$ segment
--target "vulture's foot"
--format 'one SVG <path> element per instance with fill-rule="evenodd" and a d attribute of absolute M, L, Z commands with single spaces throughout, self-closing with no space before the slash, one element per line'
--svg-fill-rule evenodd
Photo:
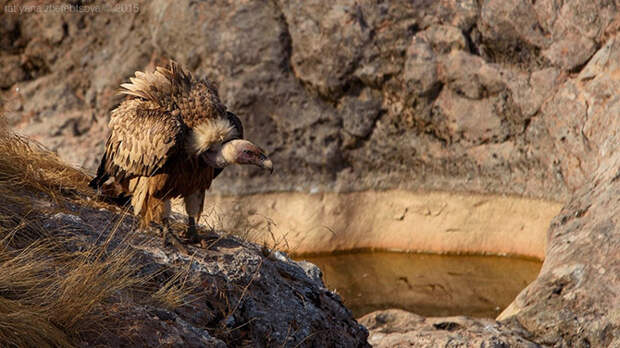
<path fill-rule="evenodd" d="M 194 217 L 189 217 L 188 222 L 188 228 L 180 237 L 187 241 L 189 243 L 197 243 L 201 240 L 200 239 L 198 235 Z"/>
<path fill-rule="evenodd" d="M 192 244 L 197 243 L 201 240 L 197 233 L 196 228 L 189 227 L 180 237 L 184 239 L 186 242 Z"/>
<path fill-rule="evenodd" d="M 175 248 L 180 252 L 185 254 L 189 254 L 187 250 L 183 244 L 175 234 L 174 232 L 170 231 L 170 229 L 167 223 L 164 223 L 162 227 L 162 248 L 166 248 L 169 239 L 171 243 L 174 248 Z"/>
<path fill-rule="evenodd" d="M 205 249 L 208 249 L 214 245 L 219 241 L 221 237 L 217 234 L 215 232 L 211 231 L 211 232 L 201 238 L 200 243 L 201 247 Z"/>

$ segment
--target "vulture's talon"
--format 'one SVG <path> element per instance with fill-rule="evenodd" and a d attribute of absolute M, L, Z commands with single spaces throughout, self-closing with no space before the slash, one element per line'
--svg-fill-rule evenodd
<path fill-rule="evenodd" d="M 190 231 L 192 230 L 187 230 L 185 235 L 184 238 L 186 239 L 187 243 L 194 244 L 200 242 L 200 239 L 196 231 L 197 230 Z"/>
<path fill-rule="evenodd" d="M 196 224 L 196 220 L 194 217 L 190 216 L 188 219 L 188 229 L 183 232 L 182 233 L 180 237 L 184 239 L 187 243 L 194 244 L 200 242 L 200 239 L 197 232 Z M 205 199 L 201 197 L 200 202 L 201 203 L 202 203 L 202 199 Z"/>

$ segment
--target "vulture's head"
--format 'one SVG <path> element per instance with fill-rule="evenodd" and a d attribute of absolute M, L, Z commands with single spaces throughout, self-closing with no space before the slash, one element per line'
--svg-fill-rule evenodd
<path fill-rule="evenodd" d="M 235 139 L 226 142 L 223 144 L 207 150 L 203 158 L 211 166 L 218 168 L 223 168 L 231 164 L 250 165 L 255 165 L 264 169 L 268 169 L 272 174 L 273 170 L 273 166 L 272 162 L 262 149 L 249 141 L 241 139 Z"/>

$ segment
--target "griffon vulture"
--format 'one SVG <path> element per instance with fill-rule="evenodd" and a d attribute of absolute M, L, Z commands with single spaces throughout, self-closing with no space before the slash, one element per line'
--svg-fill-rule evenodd
<path fill-rule="evenodd" d="M 171 198 L 183 197 L 188 218 L 187 238 L 195 239 L 195 224 L 202 212 L 205 192 L 210 186 L 212 181 L 223 168 L 232 164 L 252 164 L 272 171 L 272 163 L 263 150 L 249 141 L 243 139 L 243 129 L 240 120 L 223 105 L 219 98 L 217 89 L 210 81 L 196 78 L 172 61 L 169 68 L 159 67 L 152 73 L 136 72 L 130 83 L 121 84 L 121 93 L 131 96 L 112 111 L 109 123 L 110 132 L 96 177 L 89 184 L 98 190 L 111 176 L 125 194 L 130 196 L 134 213 L 140 217 L 142 227 L 147 228 L 152 221 L 161 225 L 163 230 L 164 244 L 166 243 Z"/>

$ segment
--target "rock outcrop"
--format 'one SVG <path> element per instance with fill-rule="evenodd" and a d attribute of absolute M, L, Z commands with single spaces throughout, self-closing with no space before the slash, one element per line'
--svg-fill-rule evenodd
<path fill-rule="evenodd" d="M 92 170 L 103 145 L 108 113 L 120 100 L 114 90 L 134 72 L 171 58 L 216 80 L 224 102 L 246 122 L 249 138 L 261 140 L 278 166 L 274 179 L 245 168 L 227 170 L 214 186 L 216 192 L 236 194 L 269 191 L 356 191 L 368 189 L 415 189 L 510 194 L 567 202 L 550 228 L 547 255 L 541 274 L 500 318 L 502 323 L 488 324 L 511 337 L 516 331 L 527 342 L 560 347 L 620 346 L 619 296 L 620 210 L 620 118 L 618 62 L 620 58 L 620 6 L 614 2 L 581 0 L 431 1 L 341 1 L 197 2 L 185 0 L 173 4 L 163 1 L 139 1 L 100 8 L 100 12 L 45 11 L 2 2 L 0 28 L 0 85 L 3 109 L 13 125 L 59 152 L 65 159 Z M 458 330 L 460 337 L 476 337 L 480 325 L 462 321 Z M 407 327 L 414 336 L 425 330 L 423 326 Z M 495 341 L 473 340 L 487 346 Z M 371 342 L 379 331 L 371 329 Z"/>
<path fill-rule="evenodd" d="M 93 170 L 103 146 L 109 112 L 121 99 L 115 90 L 137 70 L 147 69 L 169 57 L 216 80 L 224 102 L 246 122 L 249 138 L 261 139 L 278 164 L 277 181 L 246 168 L 228 170 L 213 190 L 224 193 L 244 193 L 266 191 L 353 191 L 389 188 L 455 190 L 506 193 L 561 200 L 579 183 L 566 181 L 577 165 L 550 156 L 561 124 L 547 122 L 542 104 L 552 97 L 576 66 L 581 66 L 611 33 L 613 6 L 567 4 L 560 10 L 519 0 L 503 2 L 441 1 L 375 3 L 370 1 L 300 2 L 283 0 L 270 2 L 206 3 L 153 1 L 88 7 L 92 12 L 49 11 L 24 5 L 3 6 L 1 58 L 5 72 L 0 77 L 4 110 L 24 133 L 39 139 L 72 162 Z M 587 23 L 588 30 L 578 31 L 572 22 Z M 584 45 L 569 45 L 568 32 Z M 575 62 L 560 61 L 565 55 Z"/>
<path fill-rule="evenodd" d="M 396 347 L 400 346 L 415 347 L 496 347 L 527 348 L 541 347 L 535 343 L 522 337 L 527 334 L 524 330 L 502 324 L 489 319 L 475 319 L 464 317 L 425 318 L 412 313 L 400 310 L 392 309 L 393 310 L 378 311 L 367 315 L 361 318 L 360 322 L 371 330 L 373 334 L 369 339 L 369 343 L 374 347 Z"/>
<path fill-rule="evenodd" d="M 203 230 L 200 247 L 188 244 L 187 250 L 162 245 L 162 239 L 153 237 L 158 228 L 140 231 L 138 221 L 124 209 L 102 201 L 88 185 L 92 177 L 60 160 L 57 155 L 7 130 L 5 119 L 0 114 L 0 270 L 0 345 L 10 347 L 47 347 L 100 346 L 123 347 L 274 347 L 367 347 L 368 331 L 355 320 L 338 295 L 324 287 L 319 267 L 306 262 L 295 262 L 279 251 L 254 244 L 228 233 Z M 176 233 L 187 228 L 184 216 L 171 219 L 171 227 Z"/>
<path fill-rule="evenodd" d="M 578 168 L 567 177 L 572 180 L 582 180 L 580 187 L 552 223 L 548 233 L 549 245 L 547 249 L 546 259 L 538 279 L 525 289 L 499 319 L 518 323 L 534 335 L 539 343 L 552 345 L 612 347 L 620 345 L 620 223 L 620 116 L 620 100 L 616 94 L 620 89 L 620 80 L 617 75 L 620 59 L 620 37 L 611 37 L 575 78 L 565 83 L 551 101 L 546 105 L 547 113 L 565 126 L 557 137 L 556 153 L 566 162 L 578 164 Z"/>
<path fill-rule="evenodd" d="M 190 255 L 183 255 L 173 248 L 161 248 L 161 239 L 133 233 L 137 226 L 135 221 L 110 212 L 75 207 L 73 212 L 53 215 L 48 224 L 56 224 L 76 235 L 79 248 L 109 240 L 109 244 L 130 243 L 136 254 L 132 261 L 136 268 L 154 278 L 153 282 L 165 284 L 166 275 L 178 271 L 183 277 L 176 282 L 183 285 L 179 292 L 183 293 L 180 305 L 172 309 L 164 305 L 141 304 L 137 301 L 126 300 L 110 304 L 106 310 L 116 315 L 118 332 L 85 335 L 82 344 L 89 345 L 159 347 L 163 346 L 182 347 L 226 347 L 243 346 L 262 347 L 285 346 L 313 346 L 366 347 L 367 330 L 356 322 L 339 297 L 324 287 L 319 269 L 313 264 L 302 262 L 296 263 L 282 253 L 257 246 L 232 236 L 222 236 L 209 242 L 206 249 L 189 247 Z"/>

